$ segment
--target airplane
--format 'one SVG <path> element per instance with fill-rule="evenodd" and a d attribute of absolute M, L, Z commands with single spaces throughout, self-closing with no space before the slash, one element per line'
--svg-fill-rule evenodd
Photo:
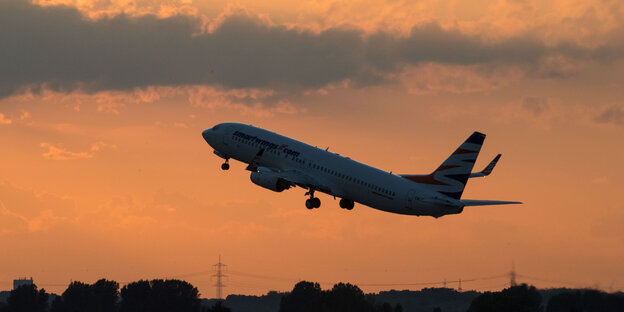
<path fill-rule="evenodd" d="M 214 154 L 226 160 L 221 166 L 222 170 L 230 169 L 229 160 L 234 159 L 247 164 L 246 170 L 251 171 L 250 178 L 252 182 L 259 186 L 276 192 L 280 192 L 298 186 L 307 190 L 305 205 L 308 210 L 321 207 L 321 200 L 314 195 L 319 192 L 340 198 L 339 207 L 349 210 L 353 209 L 356 202 L 382 211 L 406 215 L 441 217 L 445 215 L 462 213 L 465 206 L 521 204 L 521 202 L 509 201 L 460 199 L 469 178 L 484 177 L 491 173 L 501 156 L 497 155 L 484 170 L 475 173 L 471 172 L 485 138 L 485 134 L 474 132 L 434 171 L 427 175 L 393 174 L 356 161 L 349 158 L 255 126 L 238 123 L 221 123 L 201 132 L 204 139 L 214 150 Z"/>

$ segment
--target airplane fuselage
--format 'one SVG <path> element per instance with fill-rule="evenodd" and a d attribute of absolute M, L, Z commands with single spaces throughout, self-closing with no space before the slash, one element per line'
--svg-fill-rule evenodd
<path fill-rule="evenodd" d="M 306 188 L 310 185 L 316 185 L 315 190 L 365 205 L 380 210 L 394 213 L 412 215 L 424 215 L 438 217 L 443 215 L 460 213 L 464 206 L 461 201 L 430 190 L 401 176 L 372 167 L 332 152 L 324 150 L 273 132 L 253 126 L 237 123 L 222 123 L 203 132 L 204 139 L 215 149 L 215 153 L 225 159 L 231 158 L 252 165 L 256 168 L 268 168 L 272 171 L 304 176 L 318 182 L 302 185 L 301 181 L 293 183 Z"/>

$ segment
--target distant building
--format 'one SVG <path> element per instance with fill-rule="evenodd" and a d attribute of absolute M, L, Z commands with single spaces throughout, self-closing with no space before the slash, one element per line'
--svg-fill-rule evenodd
<path fill-rule="evenodd" d="M 19 279 L 13 280 L 13 288 L 14 290 L 21 286 L 26 285 L 33 285 L 34 283 L 32 276 L 30 279 L 26 279 L 25 276 L 23 279 Z"/>

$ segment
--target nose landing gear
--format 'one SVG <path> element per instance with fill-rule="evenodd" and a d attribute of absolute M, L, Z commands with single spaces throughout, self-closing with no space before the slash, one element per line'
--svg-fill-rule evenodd
<path fill-rule="evenodd" d="M 224 170 L 229 170 L 230 167 L 229 162 L 229 158 L 226 158 L 224 163 L 221 165 L 221 169 Z"/>
<path fill-rule="evenodd" d="M 306 208 L 312 210 L 310 209 L 318 208 L 321 206 L 321 202 L 319 198 L 314 197 L 314 191 L 313 189 L 309 189 L 311 190 L 304 195 L 310 195 L 310 198 L 306 200 L 305 204 Z"/>

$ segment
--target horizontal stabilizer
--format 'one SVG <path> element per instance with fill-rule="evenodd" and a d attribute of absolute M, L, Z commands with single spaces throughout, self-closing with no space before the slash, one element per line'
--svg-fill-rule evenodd
<path fill-rule="evenodd" d="M 462 199 L 460 200 L 464 205 L 465 206 L 473 206 L 494 205 L 515 204 L 522 204 L 522 202 L 510 201 L 487 200 L 478 200 Z"/>
<path fill-rule="evenodd" d="M 479 177 L 484 177 L 490 174 L 496 165 L 499 160 L 501 156 L 501 154 L 498 154 L 481 172 L 473 173 L 470 174 L 470 178 Z"/>

